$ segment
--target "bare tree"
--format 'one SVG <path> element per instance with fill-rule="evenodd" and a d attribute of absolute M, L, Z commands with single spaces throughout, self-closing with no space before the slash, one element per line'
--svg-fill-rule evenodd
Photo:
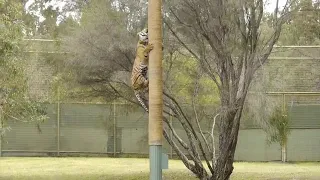
<path fill-rule="evenodd" d="M 201 137 L 196 134 L 196 127 L 191 125 L 190 119 L 186 119 L 186 124 L 183 126 L 188 135 L 190 146 L 192 163 L 185 158 L 179 149 L 175 148 L 176 152 L 185 163 L 187 167 L 201 179 L 225 180 L 229 178 L 233 170 L 233 164 L 235 151 L 237 143 L 240 121 L 247 94 L 255 72 L 267 61 L 270 54 L 280 35 L 282 25 L 288 20 L 292 11 L 290 8 L 292 1 L 287 1 L 284 7 L 280 10 L 278 1 L 271 20 L 272 34 L 261 34 L 261 26 L 264 15 L 264 0 L 235 1 L 215 0 L 216 1 L 204 0 L 200 1 L 194 0 L 179 0 L 171 3 L 169 14 L 166 21 L 166 24 L 173 35 L 194 58 L 197 59 L 201 67 L 200 71 L 206 73 L 217 86 L 220 96 L 220 107 L 218 113 L 214 118 L 219 120 L 218 129 L 219 133 L 218 146 L 218 154 L 216 160 L 212 152 L 215 148 L 210 148 L 205 141 L 202 143 L 198 140 L 205 135 L 199 126 Z M 207 172 L 201 162 L 200 155 L 203 157 L 210 172 Z M 207 147 L 211 153 L 205 154 L 205 147 Z M 176 147 L 175 143 L 171 142 L 172 147 Z M 177 112 L 177 114 L 183 116 L 182 112 Z"/>
<path fill-rule="evenodd" d="M 290 7 L 292 2 L 288 0 L 283 8 L 278 8 L 278 2 L 269 25 L 272 29 L 272 33 L 263 35 L 261 26 L 264 15 L 264 0 L 176 0 L 165 4 L 169 11 L 165 13 L 165 27 L 171 32 L 170 36 L 175 38 L 169 40 L 170 49 L 164 44 L 165 52 L 169 52 L 166 60 L 169 64 L 168 69 L 165 69 L 165 80 L 170 76 L 170 64 L 174 58 L 173 53 L 178 52 L 193 57 L 198 63 L 198 67 L 193 74 L 195 78 L 193 91 L 192 108 L 188 109 L 182 106 L 178 99 L 170 90 L 169 83 L 165 81 L 164 95 L 164 119 L 165 124 L 163 132 L 165 138 L 188 169 L 194 173 L 199 179 L 222 180 L 228 180 L 233 170 L 234 155 L 237 143 L 241 116 L 250 85 L 256 71 L 265 63 L 280 35 L 282 26 L 290 16 L 291 11 Z M 134 57 L 135 33 L 135 23 L 140 21 L 136 19 L 132 19 L 131 15 L 140 11 L 134 8 L 126 7 L 120 9 L 92 4 L 89 10 L 85 10 L 81 29 L 69 41 L 68 49 L 75 54 L 69 64 L 74 69 L 78 81 L 90 91 L 90 96 L 99 96 L 107 99 L 122 98 L 135 104 L 132 91 L 125 77 L 129 77 Z M 199 91 L 199 78 L 207 76 L 216 86 L 210 90 L 215 94 L 217 89 L 220 100 L 219 109 L 210 109 L 211 113 L 205 117 L 210 119 L 208 128 L 201 124 L 201 119 L 204 115 L 199 109 L 197 98 Z M 169 121 L 168 116 L 172 116 L 179 122 L 185 133 L 186 139 L 181 136 Z M 182 48 L 170 47 L 177 42 Z M 172 132 L 173 138 L 168 134 Z"/>

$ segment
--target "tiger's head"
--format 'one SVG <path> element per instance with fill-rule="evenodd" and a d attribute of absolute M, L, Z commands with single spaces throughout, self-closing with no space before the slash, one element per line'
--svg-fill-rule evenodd
<path fill-rule="evenodd" d="M 146 28 L 144 29 L 138 33 L 139 39 L 141 41 L 145 43 L 148 43 L 148 28 Z"/>

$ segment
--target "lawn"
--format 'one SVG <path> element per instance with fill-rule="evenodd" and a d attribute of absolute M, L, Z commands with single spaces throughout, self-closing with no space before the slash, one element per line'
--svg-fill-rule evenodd
<path fill-rule="evenodd" d="M 0 179 L 3 180 L 149 180 L 148 174 L 149 168 L 148 159 L 136 159 L 132 158 L 128 159 L 120 158 L 24 158 L 10 158 L 4 157 L 0 159 Z M 274 163 L 235 163 L 235 169 L 231 180 L 269 180 L 273 179 L 278 180 L 316 180 L 320 179 L 320 163 L 292 163 L 288 164 Z M 164 176 L 163 180 L 194 180 L 196 179 L 184 166 L 180 161 L 174 160 L 170 160 L 169 165 L 169 169 L 163 171 Z"/>

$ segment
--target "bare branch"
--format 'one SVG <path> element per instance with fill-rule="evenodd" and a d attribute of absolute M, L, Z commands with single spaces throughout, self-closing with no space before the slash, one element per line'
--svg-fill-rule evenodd
<path fill-rule="evenodd" d="M 165 21 L 165 23 L 171 32 L 177 40 L 181 43 L 184 48 L 186 48 L 187 51 L 192 54 L 195 58 L 199 59 L 198 54 L 197 56 L 195 52 L 190 49 L 192 48 L 190 48 L 183 42 L 172 28 L 171 25 L 167 24 L 169 23 Z"/>
<path fill-rule="evenodd" d="M 197 160 L 195 156 L 193 151 L 189 147 L 178 135 L 170 123 L 166 117 L 163 117 L 164 120 L 168 126 L 170 130 L 173 134 L 173 135 L 175 138 L 184 149 L 187 150 L 189 155 L 194 162 L 198 161 Z"/>
<path fill-rule="evenodd" d="M 278 40 L 280 36 L 282 26 L 289 18 L 292 14 L 293 10 L 291 10 L 289 9 L 290 5 L 289 4 L 289 0 L 287 0 L 284 8 L 280 15 L 282 16 L 278 17 L 278 6 L 279 0 L 277 0 L 277 6 L 274 13 L 275 13 L 274 17 L 275 17 L 273 25 L 274 27 L 274 31 L 272 35 L 271 35 L 269 39 L 263 47 L 262 50 L 263 53 L 262 54 L 257 60 L 257 61 L 254 65 L 254 71 L 255 71 L 259 68 L 267 61 L 270 54 L 273 49 L 273 47 L 276 43 Z"/>
<path fill-rule="evenodd" d="M 179 157 L 188 169 L 192 171 L 192 172 L 196 174 L 198 173 L 194 164 L 190 163 L 190 162 L 187 157 L 183 154 L 175 142 L 171 140 L 171 139 L 168 134 L 168 133 L 164 128 L 163 131 L 164 136 L 170 145 L 175 151 Z"/>
<path fill-rule="evenodd" d="M 210 133 L 212 140 L 212 151 L 213 149 L 212 153 L 212 157 L 213 161 L 212 163 L 215 168 L 216 166 L 217 161 L 216 154 L 215 143 L 214 134 L 214 130 L 216 123 L 216 119 L 218 115 L 219 117 L 219 114 L 217 114 L 216 116 L 215 114 L 214 120 L 212 125 L 211 134 Z"/>
<path fill-rule="evenodd" d="M 193 110 L 195 115 L 196 123 L 198 127 L 200 134 L 205 143 L 206 146 L 210 153 L 211 150 L 207 141 L 203 134 L 202 129 L 200 125 L 200 124 L 197 111 L 195 105 L 195 97 L 197 96 L 199 87 L 199 81 L 202 75 L 200 74 L 199 73 L 198 78 L 195 79 L 196 84 L 195 82 L 195 84 L 194 93 L 192 97 L 192 102 Z M 201 150 L 202 152 L 208 167 L 213 175 L 214 173 L 214 171 L 212 167 L 209 162 L 208 157 L 207 159 L 205 151 L 201 148 Z"/>
<path fill-rule="evenodd" d="M 33 122 L 38 120 L 30 120 L 32 121 L 28 120 L 22 120 L 7 113 L 1 108 L 0 107 L 0 111 L 5 115 L 17 121 L 28 123 L 26 122 Z"/>
<path fill-rule="evenodd" d="M 207 141 L 205 137 L 204 138 L 204 133 L 202 132 L 202 128 L 201 128 L 199 119 L 197 111 L 195 105 L 195 97 L 197 96 L 199 87 L 199 78 L 198 78 L 194 81 L 196 81 L 194 91 L 192 98 L 192 105 L 196 121 L 197 125 L 197 126 L 202 137 L 206 145 L 208 150 L 211 151 L 211 150 Z M 198 76 L 201 77 L 201 75 Z"/>
<path fill-rule="evenodd" d="M 274 15 L 275 23 L 276 23 L 278 19 L 279 3 L 279 0 L 276 0 L 276 6 L 274 11 Z M 277 24 L 273 24 L 275 25 Z"/>

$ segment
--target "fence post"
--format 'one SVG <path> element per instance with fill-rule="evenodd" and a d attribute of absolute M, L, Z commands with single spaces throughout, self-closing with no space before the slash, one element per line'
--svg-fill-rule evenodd
<path fill-rule="evenodd" d="M 116 140 L 117 142 L 117 134 L 116 130 L 117 132 L 116 121 L 116 104 L 117 103 L 113 102 L 113 138 L 114 136 L 113 142 L 113 146 L 114 150 L 113 148 L 114 157 L 116 157 L 116 153 L 117 149 L 116 146 L 117 148 Z"/>
<path fill-rule="evenodd" d="M 283 111 L 283 115 L 287 115 L 285 113 L 286 108 L 286 104 L 285 100 L 286 102 L 285 97 L 285 93 L 283 93 L 282 96 L 283 102 L 282 106 L 283 110 L 282 108 Z"/>
<path fill-rule="evenodd" d="M 170 147 L 170 157 L 172 160 L 173 156 L 173 149 L 171 145 Z M 173 133 L 174 132 L 170 131 L 170 138 L 172 142 L 173 137 Z M 169 121 L 171 126 L 173 126 L 172 120 L 173 122 L 172 117 L 171 115 L 170 117 L 170 121 Z M 170 107 L 170 114 L 172 114 L 172 111 Z"/>
<path fill-rule="evenodd" d="M 281 151 L 281 158 L 282 162 L 286 162 L 287 160 L 287 145 L 286 142 L 283 146 L 282 144 Z M 286 106 L 285 93 L 283 93 L 282 96 L 282 102 L 283 100 L 282 107 L 282 114 L 283 116 L 287 116 L 286 111 Z"/>
<path fill-rule="evenodd" d="M 1 129 L 0 134 L 0 157 L 2 157 L 2 145 L 3 131 L 2 129 L 3 127 L 2 112 L 2 106 L 0 106 L 0 131 Z"/>
<path fill-rule="evenodd" d="M 57 109 L 57 156 L 60 156 L 60 89 L 58 86 L 58 94 Z"/>

